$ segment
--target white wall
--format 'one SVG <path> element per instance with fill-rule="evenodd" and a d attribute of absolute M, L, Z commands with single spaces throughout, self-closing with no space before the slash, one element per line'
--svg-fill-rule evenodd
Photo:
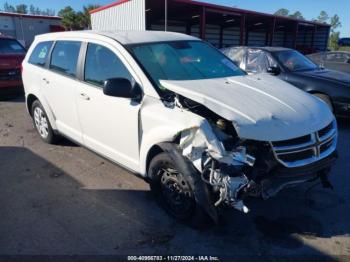
<path fill-rule="evenodd" d="M 106 31 L 113 30 L 146 30 L 145 9 L 145 0 L 130 0 L 130 1 L 99 11 L 95 13 L 91 14 L 91 21 L 93 30 L 102 30 Z"/>

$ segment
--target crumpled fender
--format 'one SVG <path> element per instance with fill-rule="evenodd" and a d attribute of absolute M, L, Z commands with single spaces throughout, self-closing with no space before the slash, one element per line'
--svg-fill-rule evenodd
<path fill-rule="evenodd" d="M 211 218 L 215 223 L 218 223 L 218 216 L 217 211 L 211 201 L 209 192 L 207 187 L 203 181 L 195 168 L 190 161 L 183 156 L 181 152 L 175 144 L 169 143 L 161 143 L 157 145 L 165 152 L 168 153 L 171 158 L 177 165 L 178 171 L 185 176 L 187 181 L 193 190 L 196 201 L 204 210 Z"/>

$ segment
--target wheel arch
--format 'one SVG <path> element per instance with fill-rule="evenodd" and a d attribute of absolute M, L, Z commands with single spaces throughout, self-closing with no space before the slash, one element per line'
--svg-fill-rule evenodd
<path fill-rule="evenodd" d="M 31 93 L 30 93 L 26 95 L 26 105 L 28 112 L 32 118 L 32 115 L 31 108 L 34 102 L 34 101 L 38 100 L 44 108 L 45 111 L 47 116 L 48 116 L 52 129 L 56 131 L 57 129 L 56 123 L 55 119 L 56 119 L 49 105 L 44 98 L 37 94 Z"/>
<path fill-rule="evenodd" d="M 29 114 L 32 116 L 32 111 L 31 109 L 33 104 L 36 100 L 40 100 L 33 94 L 29 94 L 27 97 L 26 102 L 27 109 Z"/>

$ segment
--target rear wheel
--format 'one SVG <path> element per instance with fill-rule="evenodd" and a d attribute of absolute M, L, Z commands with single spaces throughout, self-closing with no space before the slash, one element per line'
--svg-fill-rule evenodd
<path fill-rule="evenodd" d="M 32 107 L 32 116 L 34 125 L 39 134 L 43 141 L 47 143 L 52 144 L 57 141 L 57 135 L 55 135 L 52 128 L 46 113 L 43 107 L 40 102 L 37 100 L 33 102 Z"/>
<path fill-rule="evenodd" d="M 152 159 L 148 172 L 151 181 L 150 183 L 151 189 L 157 200 L 161 205 L 171 216 L 196 228 L 202 228 L 206 226 L 210 220 L 206 214 L 195 200 L 194 191 L 187 182 L 186 175 L 179 172 L 179 169 L 176 164 L 167 153 L 161 153 Z"/>
<path fill-rule="evenodd" d="M 323 94 L 319 93 L 317 93 L 313 95 L 319 98 L 325 102 L 333 113 L 334 111 L 334 110 L 331 100 L 328 95 Z"/>

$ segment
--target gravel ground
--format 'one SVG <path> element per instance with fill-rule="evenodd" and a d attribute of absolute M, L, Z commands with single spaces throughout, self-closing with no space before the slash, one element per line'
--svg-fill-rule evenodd
<path fill-rule="evenodd" d="M 39 138 L 25 109 L 23 98 L 0 103 L 0 255 L 155 255 L 160 254 L 189 255 L 202 254 L 225 257 L 230 261 L 237 256 L 282 256 L 321 255 L 325 258 L 350 260 L 350 121 L 339 122 L 339 159 L 332 171 L 331 178 L 335 191 L 323 189 L 319 184 L 309 190 L 311 184 L 285 190 L 272 199 L 264 201 L 254 199 L 247 202 L 251 212 L 246 215 L 234 210 L 228 210 L 221 224 L 204 231 L 197 231 L 180 224 L 168 216 L 155 202 L 149 192 L 149 187 L 143 180 L 87 150 L 66 140 L 55 146 L 44 144 Z"/>

